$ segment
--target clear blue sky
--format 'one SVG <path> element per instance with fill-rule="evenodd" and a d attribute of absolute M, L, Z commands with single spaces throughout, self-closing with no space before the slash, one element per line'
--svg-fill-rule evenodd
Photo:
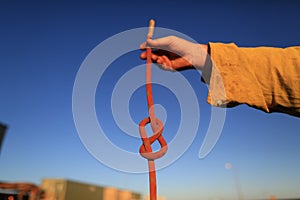
<path fill-rule="evenodd" d="M 234 42 L 241 46 L 270 46 L 283 47 L 300 45 L 300 5 L 297 1 L 241 2 L 217 2 L 177 1 L 150 1 L 149 4 L 131 1 L 127 2 L 108 1 L 104 3 L 72 1 L 26 2 L 8 1 L 0 3 L 0 66 L 1 72 L 0 89 L 1 93 L 0 108 L 0 122 L 7 124 L 9 128 L 3 144 L 0 159 L 0 181 L 27 181 L 39 184 L 43 177 L 57 177 L 133 190 L 144 194 L 148 193 L 148 174 L 128 174 L 111 169 L 97 161 L 85 148 L 79 138 L 73 121 L 72 110 L 72 92 L 76 74 L 85 58 L 93 48 L 109 37 L 129 29 L 147 26 L 149 18 L 155 18 L 158 26 L 180 31 L 201 43 L 214 42 Z M 276 113 L 269 114 L 244 106 L 228 109 L 224 127 L 219 141 L 209 156 L 201 160 L 197 156 L 209 123 L 210 106 L 206 103 L 207 87 L 200 81 L 198 73 L 192 71 L 182 72 L 189 80 L 197 94 L 201 114 L 200 127 L 194 142 L 181 158 L 171 165 L 158 172 L 158 193 L 172 200 L 186 199 L 191 200 L 237 199 L 236 190 L 232 171 L 226 170 L 223 165 L 230 161 L 238 171 L 243 193 L 245 199 L 266 198 L 273 194 L 279 197 L 300 197 L 300 155 L 300 122 L 298 118 Z M 99 116 L 105 116 L 105 128 L 111 132 L 110 138 L 117 143 L 119 136 L 122 140 L 119 145 L 124 146 L 130 143 L 130 151 L 138 151 L 140 141 L 123 141 L 122 134 L 111 117 L 111 111 L 107 110 L 112 91 L 112 86 L 123 73 L 144 62 L 138 59 L 139 51 L 135 51 L 119 59 L 110 67 L 98 88 L 96 101 L 101 99 L 102 104 L 95 102 Z M 176 103 L 168 104 L 176 98 L 170 94 L 167 89 L 154 94 L 157 102 L 165 106 L 168 114 L 172 116 L 166 124 L 165 134 L 176 128 L 180 115 Z M 134 93 L 130 106 L 130 111 L 134 120 L 138 123 L 145 115 L 146 105 L 143 88 Z M 173 135 L 168 135 L 167 140 L 171 139 Z"/>

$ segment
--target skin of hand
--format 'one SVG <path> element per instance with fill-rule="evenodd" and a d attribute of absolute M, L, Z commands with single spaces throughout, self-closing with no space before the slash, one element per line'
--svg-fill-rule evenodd
<path fill-rule="evenodd" d="M 206 60 L 208 55 L 208 45 L 193 43 L 178 37 L 174 36 L 168 36 L 163 38 L 153 39 L 149 39 L 145 42 L 140 45 L 140 49 L 144 50 L 148 47 L 153 49 L 152 53 L 152 57 L 153 62 L 157 63 L 160 67 L 166 70 L 173 71 L 183 70 L 187 68 L 195 67 L 197 69 L 203 70 L 205 65 Z M 141 59 L 146 59 L 147 55 L 145 51 L 140 54 Z"/>

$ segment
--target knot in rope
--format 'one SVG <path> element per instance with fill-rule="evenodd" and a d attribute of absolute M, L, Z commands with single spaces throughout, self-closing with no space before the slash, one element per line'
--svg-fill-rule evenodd
<path fill-rule="evenodd" d="M 140 122 L 139 127 L 140 134 L 142 139 L 143 143 L 140 148 L 140 154 L 145 158 L 149 160 L 154 160 L 162 157 L 167 151 L 167 144 L 165 140 L 162 135 L 162 134 L 164 127 L 162 122 L 160 119 L 156 118 L 147 117 Z M 153 153 L 152 148 L 151 146 L 156 140 L 158 141 L 161 147 L 158 151 L 154 152 Z M 151 125 L 153 133 L 149 138 L 146 133 L 145 126 L 150 123 L 151 123 Z"/>

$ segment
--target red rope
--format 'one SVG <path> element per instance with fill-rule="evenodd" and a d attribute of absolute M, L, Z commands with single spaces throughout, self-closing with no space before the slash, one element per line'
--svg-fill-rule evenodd
<path fill-rule="evenodd" d="M 154 103 L 152 93 L 152 83 L 151 79 L 152 73 L 152 62 L 151 57 L 152 53 L 151 48 L 146 48 L 147 57 L 146 68 L 146 91 L 148 107 L 148 112 L 149 116 L 141 121 L 139 125 L 139 130 L 143 143 L 140 148 L 140 154 L 148 160 L 149 175 L 150 195 L 150 200 L 157 200 L 156 183 L 156 176 L 155 165 L 154 160 L 159 158 L 163 156 L 167 151 L 167 144 L 165 140 L 162 135 L 163 130 L 164 126 L 160 119 L 156 118 L 154 110 Z M 154 20 L 150 20 L 149 28 L 147 38 L 152 38 L 154 27 Z M 157 140 L 161 147 L 158 151 L 154 152 L 152 151 L 151 144 Z M 150 123 L 153 133 L 150 137 L 148 137 L 145 130 L 145 126 Z"/>

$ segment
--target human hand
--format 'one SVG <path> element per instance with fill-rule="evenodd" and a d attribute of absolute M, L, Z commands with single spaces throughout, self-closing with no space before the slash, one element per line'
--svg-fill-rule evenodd
<path fill-rule="evenodd" d="M 193 43 L 175 36 L 168 36 L 162 38 L 151 40 L 153 39 L 147 39 L 147 41 L 141 44 L 140 47 L 141 50 L 145 50 L 148 47 L 155 49 L 152 53 L 152 60 L 161 66 L 163 69 L 173 71 L 178 70 L 182 70 L 187 68 L 194 67 L 198 69 L 203 70 L 208 54 L 208 46 L 206 45 Z M 140 54 L 141 59 L 146 59 L 147 55 L 145 51 Z"/>

